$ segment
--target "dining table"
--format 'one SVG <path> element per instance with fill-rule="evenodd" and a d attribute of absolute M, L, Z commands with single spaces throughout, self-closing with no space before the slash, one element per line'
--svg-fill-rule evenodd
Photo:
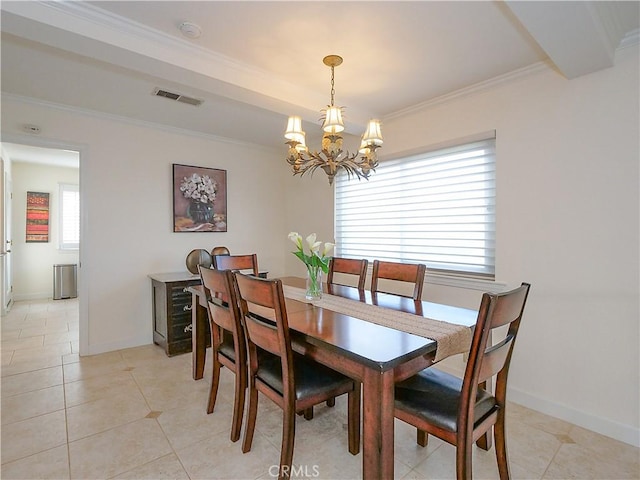
<path fill-rule="evenodd" d="M 418 324 L 427 321 L 455 326 L 470 333 L 477 320 L 477 310 L 418 300 L 393 294 L 377 293 L 342 285 L 324 285 L 323 301 L 310 303 L 304 299 L 305 279 L 297 277 L 281 277 L 286 299 L 287 314 L 293 349 L 362 383 L 362 443 L 363 459 L 362 474 L 365 479 L 394 479 L 394 384 L 441 360 L 438 356 L 439 341 L 402 330 L 394 322 L 384 321 L 386 312 L 391 317 L 402 315 L 401 320 L 414 320 Z M 206 339 L 201 332 L 206 332 L 206 296 L 201 286 L 192 286 L 193 344 L 194 379 L 203 377 Z M 197 309 L 204 309 L 204 314 L 198 314 Z M 342 308 L 344 304 L 354 310 Z"/>

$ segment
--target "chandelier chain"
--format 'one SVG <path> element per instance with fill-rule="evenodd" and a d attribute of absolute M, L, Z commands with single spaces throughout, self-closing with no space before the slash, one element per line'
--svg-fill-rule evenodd
<path fill-rule="evenodd" d="M 330 106 L 334 106 L 334 99 L 335 91 L 334 87 L 335 83 L 334 78 L 334 66 L 331 66 L 331 83 L 330 102 Z"/>

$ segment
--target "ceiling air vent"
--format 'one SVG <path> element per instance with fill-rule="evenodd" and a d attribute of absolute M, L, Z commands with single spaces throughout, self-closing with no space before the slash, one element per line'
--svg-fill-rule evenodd
<path fill-rule="evenodd" d="M 156 96 L 162 97 L 177 101 L 183 103 L 191 105 L 198 106 L 202 104 L 204 100 L 201 100 L 183 95 L 178 93 L 170 92 L 159 88 L 155 88 L 153 94 Z"/>

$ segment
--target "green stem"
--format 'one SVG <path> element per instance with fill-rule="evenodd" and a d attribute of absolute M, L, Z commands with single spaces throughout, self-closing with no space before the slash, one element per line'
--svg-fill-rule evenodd
<path fill-rule="evenodd" d="M 307 290 L 307 294 L 315 297 L 320 295 L 322 291 L 320 271 L 320 267 L 312 265 L 307 265 L 307 267 L 309 278 L 309 284 Z"/>

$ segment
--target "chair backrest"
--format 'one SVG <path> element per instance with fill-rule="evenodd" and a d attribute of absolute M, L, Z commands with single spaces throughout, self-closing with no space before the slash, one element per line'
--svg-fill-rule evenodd
<path fill-rule="evenodd" d="M 215 255 L 213 258 L 213 265 L 215 269 L 222 270 L 242 271 L 247 270 L 251 270 L 253 275 L 259 275 L 257 256 L 256 254 L 248 254 L 246 255 Z"/>
<path fill-rule="evenodd" d="M 482 299 L 475 328 L 468 360 L 463 381 L 459 417 L 459 428 L 466 428 L 472 431 L 473 427 L 474 416 L 468 413 L 475 402 L 477 389 L 479 384 L 496 375 L 495 397 L 499 406 L 503 406 L 506 398 L 506 386 L 509 367 L 514 346 L 530 287 L 529 283 L 523 283 L 520 287 L 507 292 L 497 294 L 489 293 L 484 293 Z M 488 339 L 493 337 L 491 331 L 504 325 L 509 325 L 504 338 L 492 345 L 488 345 Z"/>
<path fill-rule="evenodd" d="M 389 262 L 374 260 L 371 285 L 371 292 L 395 293 L 380 289 L 378 280 L 382 279 L 413 283 L 414 287 L 412 298 L 415 300 L 421 300 L 426 270 L 425 264 L 411 264 L 405 263 Z"/>
<path fill-rule="evenodd" d="M 210 252 L 212 257 L 216 256 L 217 255 L 230 255 L 230 252 L 228 248 L 224 246 L 216 246 Z"/>
<path fill-rule="evenodd" d="M 364 259 L 352 259 L 333 257 L 330 261 L 327 279 L 327 284 L 341 284 L 334 280 L 334 273 L 354 275 L 358 276 L 358 284 L 357 286 L 359 290 L 364 290 L 368 265 L 368 260 Z"/>
<path fill-rule="evenodd" d="M 213 345 L 218 346 L 222 340 L 219 330 L 216 325 L 232 333 L 236 352 L 241 352 L 245 351 L 245 342 L 244 331 L 241 324 L 241 317 L 235 285 L 235 279 L 232 271 L 226 270 L 218 270 L 199 267 L 202 284 L 207 294 L 209 319 L 211 324 L 211 329 Z"/>
<path fill-rule="evenodd" d="M 283 383 L 286 395 L 290 398 L 295 398 L 295 387 L 293 369 L 292 351 L 284 293 L 281 280 L 277 279 L 269 280 L 239 273 L 235 273 L 239 302 L 248 349 L 250 366 L 250 371 L 256 371 L 258 362 L 257 347 L 280 357 L 282 363 Z"/>
<path fill-rule="evenodd" d="M 198 266 L 201 265 L 205 268 L 211 267 L 213 259 L 210 254 L 206 250 L 202 249 L 194 249 L 187 255 L 186 260 L 186 266 L 188 271 L 193 274 L 198 274 Z"/>

